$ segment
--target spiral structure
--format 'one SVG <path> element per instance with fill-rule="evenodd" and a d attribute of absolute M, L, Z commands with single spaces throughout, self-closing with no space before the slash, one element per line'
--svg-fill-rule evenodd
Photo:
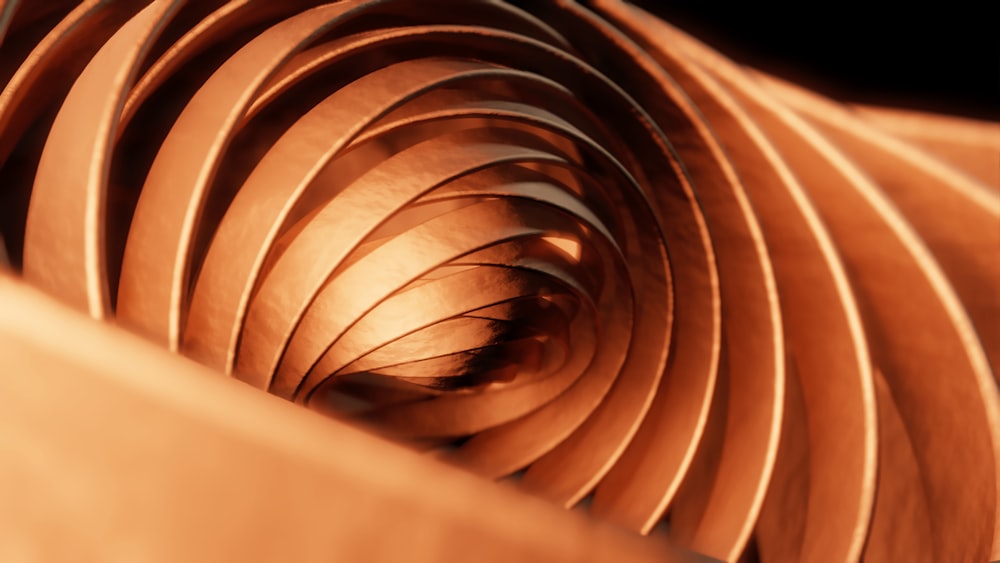
<path fill-rule="evenodd" d="M 983 561 L 1000 558 L 1000 408 L 995 367 L 1000 365 L 1000 125 L 843 105 L 731 62 L 670 25 L 621 2 L 504 2 L 488 0 L 81 1 L 0 2 L 0 227 L 10 269 L 70 307 L 130 330 L 230 377 L 338 419 L 344 419 L 491 479 L 505 479 L 527 493 L 643 533 L 665 533 L 677 544 L 725 561 Z"/>

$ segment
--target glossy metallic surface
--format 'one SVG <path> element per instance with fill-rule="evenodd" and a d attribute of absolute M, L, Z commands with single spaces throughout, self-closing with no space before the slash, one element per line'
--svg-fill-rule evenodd
<path fill-rule="evenodd" d="M 618 1 L 519 3 L 480 0 L 212 1 L 157 0 L 149 2 L 0 2 L 0 202 L 0 232 L 10 272 L 0 277 L 0 344 L 6 363 L 0 379 L 0 492 L 31 518 L 0 520 L 0 538 L 13 559 L 54 556 L 39 538 L 53 537 L 86 557 L 400 560 L 636 560 L 704 555 L 727 561 L 981 561 L 1000 558 L 1000 214 L 1000 125 L 841 104 L 733 63 L 665 22 Z M 96 502 L 102 496 L 101 518 L 69 525 Z M 204 527 L 219 520 L 233 523 L 212 535 Z M 117 327 L 86 321 L 70 308 Z"/>

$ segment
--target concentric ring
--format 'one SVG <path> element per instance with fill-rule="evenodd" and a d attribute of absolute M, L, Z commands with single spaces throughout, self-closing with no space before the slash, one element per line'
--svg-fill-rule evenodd
<path fill-rule="evenodd" d="M 0 168 L 5 178 L 1 231 L 12 269 L 65 304 L 116 324 L 249 385 L 381 434 L 492 479 L 507 479 L 526 492 L 646 534 L 660 525 L 679 544 L 724 560 L 755 556 L 762 561 L 981 560 L 1000 557 L 1000 409 L 995 368 L 1000 360 L 1000 230 L 1000 191 L 988 183 L 979 155 L 1000 149 L 1000 127 L 845 106 L 733 63 L 669 25 L 620 2 L 506 2 L 483 0 L 212 1 L 0 3 Z"/>

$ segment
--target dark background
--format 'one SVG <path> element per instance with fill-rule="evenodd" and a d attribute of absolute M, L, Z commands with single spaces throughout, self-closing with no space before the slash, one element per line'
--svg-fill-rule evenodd
<path fill-rule="evenodd" d="M 705 1 L 631 0 L 639 6 L 690 33 L 735 60 L 790 80 L 839 100 L 886 105 L 1000 121 L 1000 19 L 987 1 L 965 7 L 953 2 L 934 2 L 929 8 L 913 3 L 891 11 L 873 1 L 866 7 L 844 3 L 804 2 L 781 8 L 751 1 L 722 4 Z"/>

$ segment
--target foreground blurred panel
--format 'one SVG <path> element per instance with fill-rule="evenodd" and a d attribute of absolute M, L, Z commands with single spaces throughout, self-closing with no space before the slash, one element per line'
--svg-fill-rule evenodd
<path fill-rule="evenodd" d="M 167 353 L 116 328 L 91 321 L 8 277 L 0 277 L 0 356 L 5 360 L 0 386 L 0 495 L 5 501 L 0 523 L 0 558 L 4 561 L 331 561 L 605 561 L 706 561 L 669 548 L 663 542 L 621 531 L 498 486 L 232 382 L 212 377 L 205 368 Z"/>

